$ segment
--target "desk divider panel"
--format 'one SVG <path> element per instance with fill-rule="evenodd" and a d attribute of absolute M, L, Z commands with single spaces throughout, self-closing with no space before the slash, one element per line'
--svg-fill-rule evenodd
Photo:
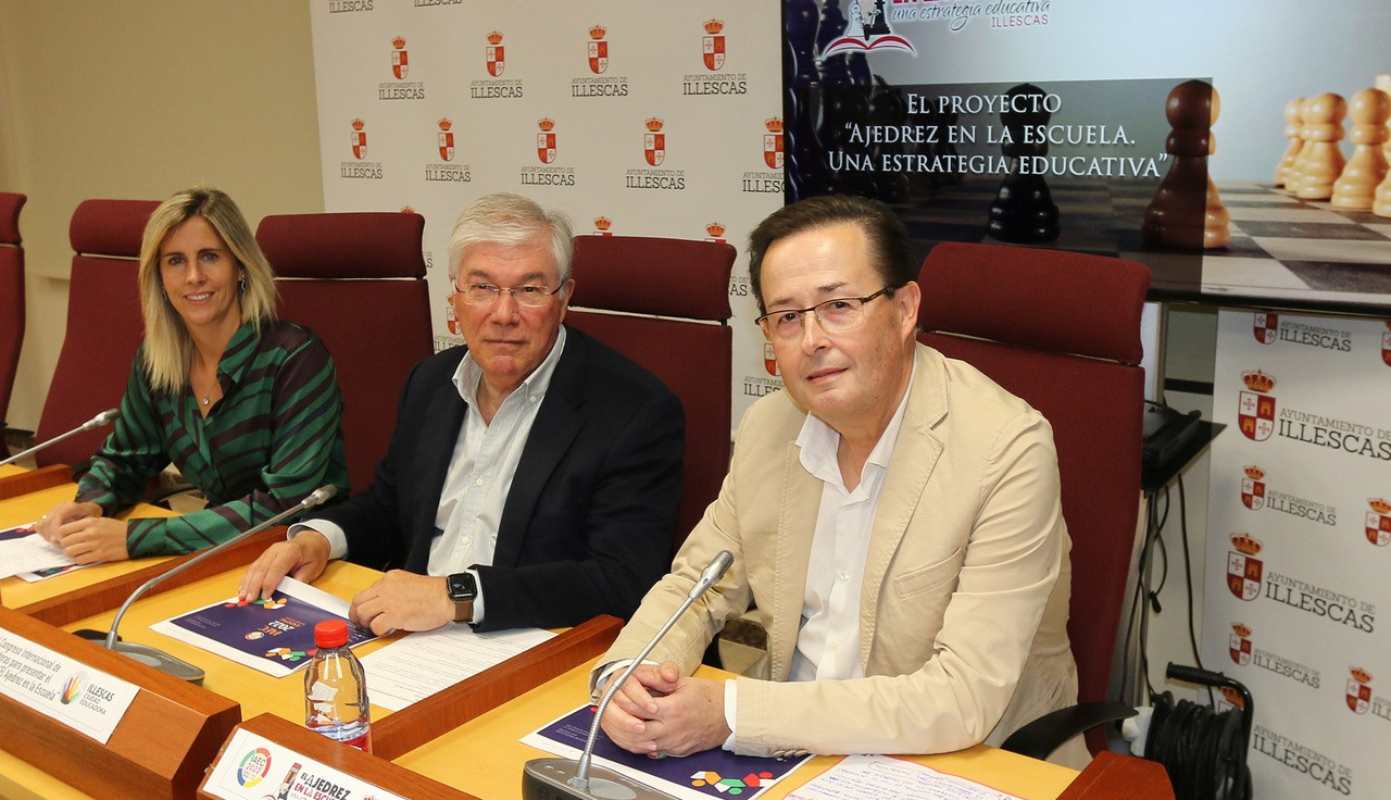
<path fill-rule="evenodd" d="M 54 464 L 25 472 L 0 478 L 0 501 L 71 482 L 71 467 L 61 464 Z"/>
<path fill-rule="evenodd" d="M 105 745 L 87 735 L 6 696 L 0 695 L 0 740 L 8 752 L 96 797 L 192 798 L 205 768 L 241 717 L 240 706 L 235 702 L 142 665 L 17 611 L 0 608 L 0 628 L 135 686 L 139 690 Z"/>
<path fill-rule="evenodd" d="M 262 714 L 236 727 L 268 739 L 289 750 L 384 790 L 412 800 L 478 800 L 474 796 L 454 789 L 392 763 L 376 753 L 369 754 L 336 742 L 271 714 Z M 225 743 L 199 787 L 197 797 L 203 800 L 215 800 L 219 796 L 209 793 L 207 783 L 222 759 L 241 759 L 242 753 L 229 752 Z M 274 779 L 282 771 L 278 769 L 267 778 L 267 790 L 275 790 Z M 376 728 L 374 724 L 373 737 L 375 751 Z"/>
<path fill-rule="evenodd" d="M 485 713 L 603 653 L 617 637 L 624 623 L 616 617 L 601 614 L 539 645 L 521 653 L 493 667 L 434 694 L 373 724 L 373 753 L 385 759 L 395 759 Z"/>

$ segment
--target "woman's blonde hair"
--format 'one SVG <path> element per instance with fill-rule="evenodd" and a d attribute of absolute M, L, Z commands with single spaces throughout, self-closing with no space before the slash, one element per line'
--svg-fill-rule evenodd
<path fill-rule="evenodd" d="M 228 195 L 217 189 L 197 187 L 174 194 L 152 212 L 142 238 L 138 279 L 145 333 L 143 349 L 143 361 L 153 390 L 176 394 L 187 385 L 193 350 L 192 340 L 182 319 L 172 306 L 163 288 L 160 267 L 160 247 L 170 231 L 195 216 L 202 217 L 214 228 L 238 265 L 239 303 L 242 323 L 253 322 L 259 327 L 275 319 L 276 295 L 273 271 L 236 204 Z"/>

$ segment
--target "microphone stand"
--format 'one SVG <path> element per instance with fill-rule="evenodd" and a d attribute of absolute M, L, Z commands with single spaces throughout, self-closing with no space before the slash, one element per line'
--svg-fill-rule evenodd
<path fill-rule="evenodd" d="M 717 554 L 703 571 L 683 602 L 616 680 L 611 681 L 600 702 L 589 731 L 585 747 L 578 760 L 562 758 L 534 759 L 525 764 L 523 778 L 523 796 L 525 800 L 676 800 L 671 795 L 640 783 L 605 767 L 591 767 L 591 760 L 602 718 L 614 695 L 675 624 L 683 613 L 721 577 L 733 562 L 733 555 L 727 550 Z"/>
<path fill-rule="evenodd" d="M 6 465 L 74 436 L 108 424 L 120 415 L 118 409 L 112 408 L 100 412 L 87 421 L 75 428 L 34 446 L 13 455 L 0 460 L 0 466 Z"/>
<path fill-rule="evenodd" d="M 165 572 L 150 579 L 133 591 L 118 610 L 105 637 L 104 647 L 192 683 L 201 684 L 205 674 L 202 669 L 156 648 L 129 642 L 118 641 L 118 629 L 123 618 L 133 603 L 153 588 L 199 563 L 272 526 L 291 516 L 320 505 L 333 497 L 338 491 L 336 486 L 329 484 L 315 490 L 294 506 L 227 540 L 202 552 Z"/>

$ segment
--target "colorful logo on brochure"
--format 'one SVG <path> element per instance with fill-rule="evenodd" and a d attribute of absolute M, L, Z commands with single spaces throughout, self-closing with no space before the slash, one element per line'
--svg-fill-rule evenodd
<path fill-rule="evenodd" d="M 251 788 L 259 784 L 268 775 L 271 765 L 271 754 L 265 747 L 258 747 L 243 756 L 238 767 L 236 775 L 239 785 L 247 788 Z"/>
<path fill-rule="evenodd" d="M 770 781 L 774 777 L 772 773 L 767 771 L 753 772 L 748 773 L 741 778 L 729 777 L 722 777 L 719 773 L 712 771 L 697 771 L 690 776 L 692 787 L 699 788 L 711 787 L 720 793 L 735 796 L 741 795 L 747 790 L 761 788 L 765 781 Z"/>

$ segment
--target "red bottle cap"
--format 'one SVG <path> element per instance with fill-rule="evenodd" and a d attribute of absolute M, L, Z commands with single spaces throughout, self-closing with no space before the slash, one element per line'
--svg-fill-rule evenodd
<path fill-rule="evenodd" d="M 321 649 L 328 649 L 342 647 L 348 643 L 348 627 L 346 621 L 339 619 L 328 619 L 317 623 L 314 630 L 314 637 L 316 646 Z"/>

